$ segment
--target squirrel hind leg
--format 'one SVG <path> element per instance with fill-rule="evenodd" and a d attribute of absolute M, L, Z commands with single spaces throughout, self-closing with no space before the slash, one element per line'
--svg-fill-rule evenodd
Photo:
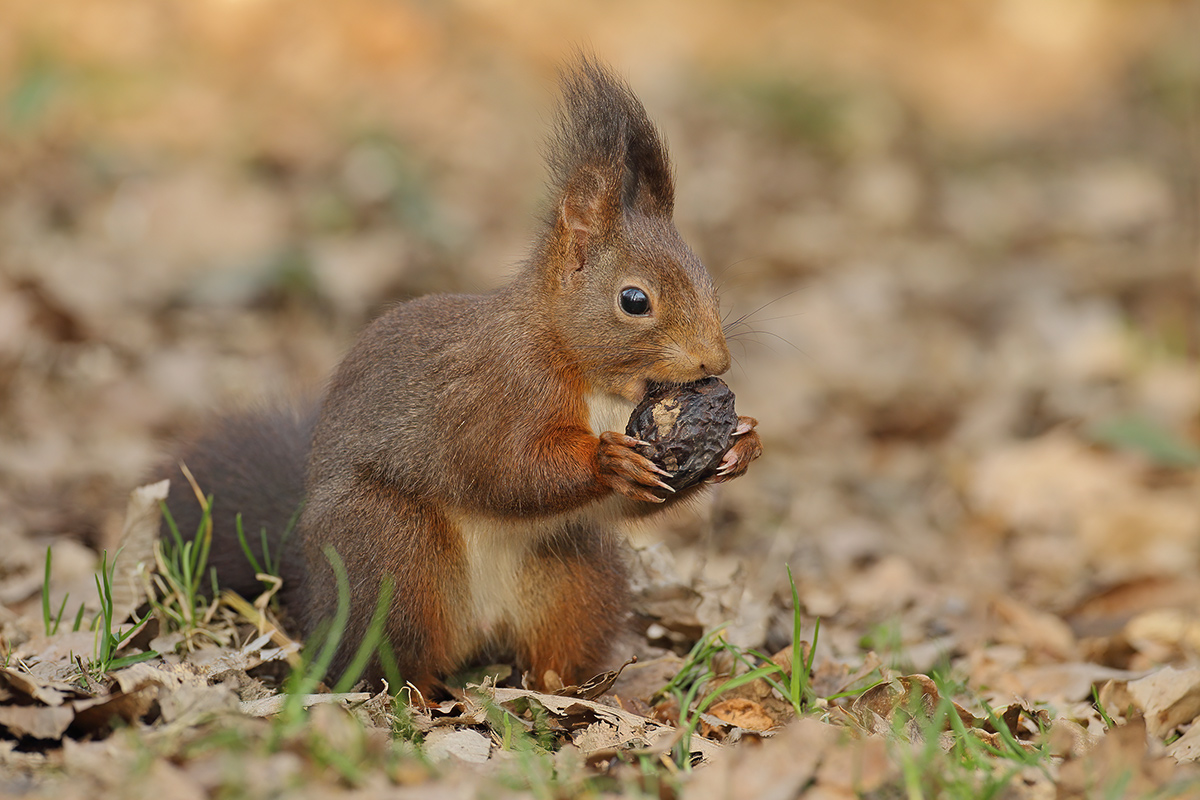
<path fill-rule="evenodd" d="M 526 568 L 526 585 L 530 587 L 526 605 L 527 615 L 518 636 L 517 667 L 528 670 L 533 687 L 548 690 L 580 684 L 610 666 L 615 643 L 627 627 L 629 590 L 626 553 L 616 537 L 584 525 L 572 525 L 537 552 Z"/>
<path fill-rule="evenodd" d="M 382 633 L 390 648 L 398 675 L 389 675 L 378 655 L 372 657 L 361 677 L 374 689 L 381 689 L 384 681 L 396 677 L 415 686 L 427 699 L 439 689 L 441 679 L 458 666 L 460 614 L 455 612 L 464 603 L 459 597 L 463 563 L 462 544 L 453 527 L 435 510 L 411 500 L 389 484 L 359 477 L 333 500 L 317 495 L 311 499 L 300 524 L 308 570 L 301 596 L 306 599 L 302 623 L 306 636 L 311 636 L 337 614 L 338 584 L 324 550 L 332 545 L 342 560 L 351 590 L 349 616 L 328 673 L 336 681 L 353 662 L 375 615 L 384 580 L 391 581 L 391 599 L 385 611 Z"/>

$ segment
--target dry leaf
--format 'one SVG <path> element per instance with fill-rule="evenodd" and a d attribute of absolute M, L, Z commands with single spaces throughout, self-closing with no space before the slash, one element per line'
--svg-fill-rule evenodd
<path fill-rule="evenodd" d="M 615 670 L 602 673 L 578 686 L 567 686 L 557 689 L 552 693 L 560 696 L 580 698 L 591 700 L 604 694 L 612 687 L 624 670 L 637 661 L 637 657 L 632 657 Z"/>
<path fill-rule="evenodd" d="M 289 701 L 290 696 L 282 694 L 276 694 L 256 700 L 240 702 L 239 707 L 242 713 L 254 717 L 265 717 L 279 713 Z M 300 697 L 300 703 L 302 707 L 307 708 L 323 704 L 343 703 L 348 704 L 362 703 L 368 701 L 371 697 L 370 693 L 361 692 L 357 693 L 333 693 L 304 695 Z"/>
<path fill-rule="evenodd" d="M 1200 619 L 1196 618 L 1195 611 L 1172 608 L 1147 611 L 1129 620 L 1124 629 L 1125 636 L 1136 646 L 1142 641 L 1148 641 L 1167 648 L 1194 654 L 1200 652 Z"/>
<path fill-rule="evenodd" d="M 55 740 L 59 739 L 75 719 L 75 710 L 69 706 L 27 706 L 7 705 L 0 707 L 0 726 L 7 728 L 10 733 L 16 736 L 29 736 L 40 739 Z"/>
<path fill-rule="evenodd" d="M 994 596 L 991 602 L 992 610 L 1000 623 L 1000 628 L 995 635 L 996 640 L 1020 644 L 1031 651 L 1044 654 L 1056 660 L 1072 660 L 1077 657 L 1075 636 L 1069 627 L 1059 616 L 1035 609 L 1009 596 Z"/>
<path fill-rule="evenodd" d="M 1193 762 L 1200 761 L 1200 725 L 1193 722 L 1192 726 L 1176 741 L 1167 746 L 1167 754 L 1181 762 Z"/>
<path fill-rule="evenodd" d="M 113 620 L 120 621 L 128 620 L 145 600 L 145 582 L 142 577 L 144 570 L 154 570 L 154 546 L 160 536 L 161 511 L 160 502 L 166 499 L 170 481 L 164 480 L 155 483 L 137 487 L 130 493 L 119 550 L 110 560 L 113 571 L 112 582 Z"/>
<path fill-rule="evenodd" d="M 445 727 L 432 730 L 426 736 L 424 742 L 424 751 L 431 761 L 438 762 L 452 758 L 471 763 L 486 763 L 490 756 L 492 744 L 491 738 L 471 729 L 457 729 Z"/>
<path fill-rule="evenodd" d="M 1180 725 L 1191 721 L 1200 715 L 1200 669 L 1177 670 L 1171 667 L 1167 667 L 1138 680 L 1128 682 L 1127 689 L 1132 700 L 1145 716 L 1145 724 L 1151 735 L 1160 739 L 1165 737 Z"/>
<path fill-rule="evenodd" d="M 1080 758 L 1067 758 L 1058 770 L 1058 797 L 1064 800 L 1081 800 L 1104 795 L 1112 786 L 1122 786 L 1122 797 L 1146 797 L 1163 787 L 1171 777 L 1180 778 L 1176 760 L 1167 756 L 1155 756 L 1147 749 L 1147 729 L 1141 718 L 1137 717 L 1126 724 L 1108 731 L 1090 752 Z"/>
<path fill-rule="evenodd" d="M 79 695 L 78 690 L 68 684 L 42 679 L 28 673 L 5 667 L 0 669 L 0 678 L 7 686 L 31 699 L 49 706 L 60 706 L 70 697 Z"/>
<path fill-rule="evenodd" d="M 63 631 L 48 637 L 36 637 L 24 643 L 17 651 L 20 657 L 29 664 L 65 661 L 73 663 L 76 655 L 90 656 L 94 651 L 97 633 L 89 630 L 79 631 Z"/>
<path fill-rule="evenodd" d="M 496 688 L 480 688 L 480 693 L 501 704 L 521 700 L 531 700 L 537 702 L 553 715 L 563 720 L 567 729 L 583 728 L 596 722 L 602 722 L 615 728 L 618 732 L 618 739 L 626 745 L 654 748 L 673 738 L 678 734 L 676 729 L 651 719 L 635 715 L 620 709 L 593 701 L 549 695 L 522 689 Z M 709 761 L 720 749 L 720 745 L 698 736 L 692 736 L 692 758 L 699 757 L 701 764 Z M 585 758 L 590 754 L 583 750 Z"/>
<path fill-rule="evenodd" d="M 788 800 L 799 797 L 812 780 L 819 766 L 835 744 L 842 738 L 844 731 L 811 718 L 802 718 L 782 728 L 776 737 L 766 740 L 758 747 L 738 747 L 729 749 L 709 767 L 694 774 L 685 786 L 685 796 L 690 800 Z"/>
<path fill-rule="evenodd" d="M 767 714 L 761 705 L 751 700 L 739 698 L 734 698 L 715 703 L 708 709 L 708 714 L 732 725 L 751 731 L 766 731 L 776 726 L 776 722 L 774 718 Z"/>
<path fill-rule="evenodd" d="M 193 651 L 186 656 L 186 662 L 194 667 L 211 680 L 227 672 L 244 672 L 270 661 L 290 661 L 300 648 L 300 643 L 289 640 L 287 645 L 276 647 L 269 647 L 277 633 L 274 629 L 246 643 L 237 650 L 215 647 L 206 647 Z"/>
<path fill-rule="evenodd" d="M 645 703 L 649 703 L 655 693 L 670 681 L 681 670 L 683 659 L 672 653 L 651 660 L 640 661 L 625 668 L 612 687 L 612 694 L 619 698 L 635 698 Z"/>
<path fill-rule="evenodd" d="M 114 720 L 119 719 L 126 723 L 133 723 L 147 714 L 157 699 L 157 688 L 152 686 L 147 686 L 130 693 L 118 691 L 106 696 L 76 701 L 72 704 L 75 712 L 74 727 L 93 734 L 104 731 L 111 727 Z"/>
<path fill-rule="evenodd" d="M 995 690 L 1004 692 L 1011 697 L 1018 697 L 1047 702 L 1066 702 L 1083 700 L 1091 696 L 1092 687 L 1105 681 L 1137 679 L 1145 673 L 1110 668 L 1086 662 L 1068 663 L 1018 667 L 995 679 Z"/>

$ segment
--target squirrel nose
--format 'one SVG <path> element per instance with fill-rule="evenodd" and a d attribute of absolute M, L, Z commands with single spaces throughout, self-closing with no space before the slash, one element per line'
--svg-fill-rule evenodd
<path fill-rule="evenodd" d="M 706 376 L 724 374 L 731 366 L 731 355 L 725 342 L 721 341 L 710 347 L 700 358 L 700 368 Z"/>

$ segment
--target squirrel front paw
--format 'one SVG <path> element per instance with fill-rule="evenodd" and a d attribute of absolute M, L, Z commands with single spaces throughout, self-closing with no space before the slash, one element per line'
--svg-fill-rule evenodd
<path fill-rule="evenodd" d="M 633 499 L 654 503 L 664 503 L 667 495 L 656 493 L 651 487 L 673 494 L 674 489 L 660 480 L 658 476 L 671 477 L 671 474 L 658 467 L 649 459 L 635 451 L 633 447 L 649 445 L 639 439 L 619 433 L 608 431 L 600 435 L 597 456 L 598 473 L 600 482 L 612 490 Z"/>
<path fill-rule="evenodd" d="M 747 472 L 750 462 L 762 455 L 762 444 L 756 431 L 757 419 L 740 415 L 734 434 L 734 443 L 724 455 L 714 476 L 710 479 L 710 483 L 722 483 L 738 477 Z"/>

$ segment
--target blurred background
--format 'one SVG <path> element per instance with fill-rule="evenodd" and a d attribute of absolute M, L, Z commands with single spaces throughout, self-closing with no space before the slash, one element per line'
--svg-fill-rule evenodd
<path fill-rule="evenodd" d="M 994 598 L 1011 594 L 1070 629 L 1046 646 L 1079 648 L 1150 608 L 1195 609 L 1200 600 L 1200 2 L 1099 0 L 616 2 L 171 0 L 0 0 L 0 548 L 0 603 L 15 609 L 37 597 L 46 545 L 54 545 L 56 572 L 91 571 L 96 552 L 117 542 L 125 498 L 170 441 L 220 407 L 316 391 L 358 329 L 388 303 L 430 291 L 483 291 L 500 285 L 524 255 L 542 197 L 540 146 L 554 104 L 556 68 L 575 44 L 589 47 L 628 78 L 668 138 L 678 174 L 677 225 L 720 283 L 724 307 L 747 323 L 733 331 L 736 365 L 728 376 L 741 412 L 758 417 L 767 452 L 747 478 L 719 489 L 711 503 L 635 533 L 638 541 L 669 543 L 680 581 L 695 590 L 697 627 L 736 618 L 746 643 L 788 640 L 777 606 L 791 562 L 807 611 L 830 621 L 823 635 L 835 653 L 929 642 L 965 654 L 972 636 L 1001 641 L 1020 615 Z"/>

